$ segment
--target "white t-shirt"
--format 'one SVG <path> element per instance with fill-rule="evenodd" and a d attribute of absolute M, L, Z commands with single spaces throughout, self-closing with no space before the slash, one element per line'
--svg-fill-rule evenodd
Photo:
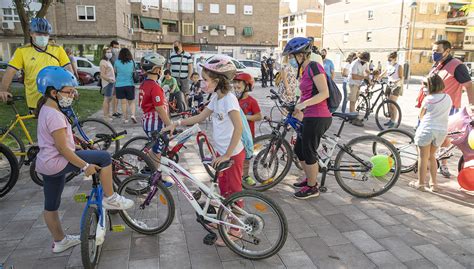
<path fill-rule="evenodd" d="M 230 144 L 234 129 L 233 123 L 229 116 L 229 112 L 234 111 L 234 110 L 240 112 L 240 107 L 237 98 L 233 94 L 229 93 L 219 100 L 217 94 L 214 94 L 211 98 L 211 100 L 207 107 L 209 109 L 213 112 L 211 116 L 213 125 L 213 137 L 215 150 L 221 155 L 223 155 L 226 153 L 227 149 Z M 232 156 L 240 153 L 244 148 L 242 143 L 239 138 L 239 142 L 237 146 L 233 151 Z"/>
<path fill-rule="evenodd" d="M 345 64 L 344 69 L 346 69 L 348 73 L 348 76 L 343 78 L 343 80 L 346 84 L 349 80 L 350 71 L 351 67 L 351 63 L 346 63 L 346 66 Z"/>
<path fill-rule="evenodd" d="M 386 71 L 387 77 L 389 82 L 396 83 L 400 82 L 401 80 L 400 76 L 399 75 L 399 68 L 400 66 L 397 62 L 395 65 L 389 64 L 388 63 L 386 67 Z"/>
<path fill-rule="evenodd" d="M 361 85 L 363 81 L 364 80 L 355 80 L 352 78 L 352 74 L 354 74 L 362 76 L 368 75 L 370 72 L 368 63 L 366 63 L 363 65 L 361 64 L 360 59 L 355 59 L 351 64 L 349 71 L 349 84 L 352 85 Z"/>
<path fill-rule="evenodd" d="M 438 94 L 432 94 L 425 97 L 423 101 L 422 108 L 426 108 L 425 114 L 421 120 L 420 125 L 417 130 L 428 130 L 447 131 L 449 114 L 450 110 L 452 106 L 452 101 L 449 95 L 443 93 Z"/>

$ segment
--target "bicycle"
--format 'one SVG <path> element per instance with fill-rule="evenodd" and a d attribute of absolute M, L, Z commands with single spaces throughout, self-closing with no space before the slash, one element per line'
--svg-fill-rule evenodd
<path fill-rule="evenodd" d="M 13 152 L 6 146 L 0 143 L 0 197 L 4 196 L 13 188 L 17 181 L 19 176 L 19 172 L 18 163 L 17 159 Z"/>
<path fill-rule="evenodd" d="M 384 87 L 391 87 L 384 81 L 374 81 L 380 84 L 380 88 L 376 90 L 371 90 L 374 86 L 367 85 L 367 88 L 359 94 L 358 100 L 356 102 L 356 111 L 364 113 L 363 118 L 368 120 L 369 116 L 374 110 L 376 107 L 375 114 L 375 120 L 377 125 L 380 130 L 383 130 L 387 128 L 396 128 L 400 126 L 402 118 L 402 112 L 398 104 L 392 100 L 388 99 Z M 391 118 L 391 108 L 392 104 L 397 112 L 398 118 L 394 121 L 394 125 L 392 126 L 385 125 L 383 121 L 388 122 Z M 377 93 L 379 93 L 377 97 L 373 103 L 371 103 L 372 99 Z M 380 99 L 381 103 L 379 104 Z"/>
<path fill-rule="evenodd" d="M 357 113 L 336 113 L 332 116 L 343 120 L 337 132 L 334 136 L 324 135 L 321 140 L 320 145 L 317 151 L 319 168 L 321 173 L 321 183 L 319 188 L 321 192 L 326 192 L 325 179 L 328 172 L 333 171 L 337 182 L 343 190 L 352 195 L 361 198 L 369 198 L 383 194 L 393 186 L 399 178 L 401 165 L 400 157 L 397 150 L 389 141 L 374 135 L 369 135 L 357 137 L 351 140 L 347 144 L 339 143 L 345 123 L 357 118 Z M 270 139 L 260 152 L 256 154 L 252 169 L 258 183 L 254 186 L 245 186 L 247 188 L 259 191 L 267 190 L 281 182 L 288 172 L 293 158 L 291 149 L 285 137 L 289 124 L 297 131 L 297 135 L 301 135 L 300 131 L 301 123 L 291 115 L 295 110 L 296 103 L 284 103 L 274 90 L 270 90 L 272 97 L 277 99 L 283 108 L 288 111 L 286 118 L 279 122 L 275 122 L 278 127 L 273 129 Z M 375 156 L 386 158 L 390 168 L 381 175 L 375 172 Z M 277 159 L 285 162 L 283 170 L 277 175 L 279 163 Z M 270 173 L 264 178 L 260 178 L 260 173 L 265 170 Z M 335 159 L 331 159 L 337 148 L 338 150 Z M 366 149 L 373 149 L 369 154 Z M 286 147 L 282 151 L 281 147 Z M 277 154 L 281 152 L 281 157 Z"/>
<path fill-rule="evenodd" d="M 288 230 L 286 217 L 280 207 L 270 198 L 260 193 L 252 191 L 243 191 L 224 198 L 216 192 L 218 174 L 231 166 L 231 161 L 224 162 L 217 168 L 210 187 L 203 183 L 175 162 L 167 158 L 163 150 L 163 156 L 160 161 L 162 171 L 155 171 L 149 178 L 137 177 L 132 177 L 125 180 L 119 189 L 118 193 L 134 201 L 136 206 L 120 212 L 122 219 L 135 231 L 146 234 L 155 234 L 166 230 L 173 221 L 175 208 L 172 196 L 167 193 L 167 189 L 161 184 L 161 177 L 166 176 L 171 177 L 177 187 L 196 212 L 197 220 L 209 234 L 203 240 L 204 244 L 213 245 L 217 239 L 217 235 L 213 230 L 212 225 L 217 225 L 217 229 L 225 244 L 235 253 L 245 258 L 256 260 L 271 257 L 281 249 L 286 241 Z M 154 133 L 152 138 L 159 143 L 162 150 L 168 145 L 169 140 L 164 134 Z M 184 184 L 184 180 L 189 180 L 198 189 L 193 192 Z M 202 195 L 206 197 L 205 202 L 198 202 Z M 258 247 L 263 247 L 263 250 L 254 250 Z"/>

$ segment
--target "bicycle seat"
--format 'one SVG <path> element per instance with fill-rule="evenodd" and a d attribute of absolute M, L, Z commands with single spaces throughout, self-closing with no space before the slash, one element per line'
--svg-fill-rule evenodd
<path fill-rule="evenodd" d="M 218 173 L 224 171 L 232 166 L 233 162 L 232 160 L 228 160 L 228 161 L 223 162 L 218 165 L 216 169 L 216 173 Z"/>
<path fill-rule="evenodd" d="M 356 119 L 360 115 L 356 112 L 342 113 L 338 112 L 334 112 L 333 114 L 332 112 L 332 116 L 341 118 L 342 119 L 345 121 L 350 121 Z"/>

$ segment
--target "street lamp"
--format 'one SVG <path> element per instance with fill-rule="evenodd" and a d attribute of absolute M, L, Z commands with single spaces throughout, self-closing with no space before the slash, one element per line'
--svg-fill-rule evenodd
<path fill-rule="evenodd" d="M 412 1 L 411 5 L 409 6 L 412 11 L 412 20 L 411 27 L 412 25 L 411 34 L 411 38 L 410 51 L 408 61 L 408 70 L 407 86 L 407 90 L 409 86 L 409 80 L 411 79 L 411 75 L 412 63 L 411 63 L 413 52 L 414 46 L 415 32 L 416 12 L 417 7 L 417 3 L 416 1 Z"/>

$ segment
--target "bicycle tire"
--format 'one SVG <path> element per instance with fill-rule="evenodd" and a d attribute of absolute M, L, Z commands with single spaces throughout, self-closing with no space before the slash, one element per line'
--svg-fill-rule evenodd
<path fill-rule="evenodd" d="M 143 210 L 146 208 L 141 208 L 141 204 L 136 201 L 134 207 L 126 210 L 118 211 L 123 221 L 133 230 L 142 234 L 151 235 L 158 234 L 164 231 L 172 224 L 175 214 L 175 205 L 173 197 L 169 190 L 163 185 L 161 181 L 157 181 L 157 187 L 158 191 L 161 191 L 160 197 L 155 192 L 155 197 L 159 197 L 157 203 L 167 206 L 169 214 L 167 214 L 164 222 L 157 227 L 154 227 L 150 229 L 146 229 L 130 216 L 129 211 L 134 210 Z M 144 195 L 143 202 L 151 189 L 149 177 L 139 175 L 135 175 L 126 179 L 119 188 L 118 193 L 129 198 L 133 198 L 130 196 L 135 196 Z M 138 183 L 140 190 L 129 186 L 134 184 L 134 181 L 143 181 L 142 184 Z M 149 216 L 153 215 L 162 217 L 163 210 L 157 210 L 161 214 L 148 214 L 144 213 L 144 215 Z M 142 187 L 146 181 L 147 187 Z M 146 205 L 146 207 L 152 206 L 150 202 L 150 205 Z"/>
<path fill-rule="evenodd" d="M 99 225 L 99 215 L 97 207 L 89 206 L 84 216 L 84 222 L 82 226 L 80 237 L 81 241 L 81 253 L 82 263 L 85 269 L 95 269 L 100 256 L 102 245 L 96 246 L 95 241 L 96 233 L 95 235 L 97 226 L 91 229 L 92 221 L 97 225 Z M 94 247 L 93 257 L 91 260 L 91 247 Z M 93 231 L 93 235 L 89 234 Z M 90 240 L 94 240 L 91 244 Z M 106 216 L 102 216 L 105 218 Z"/>
<path fill-rule="evenodd" d="M 344 182 L 340 172 L 338 170 L 341 165 L 341 160 L 343 155 L 347 153 L 343 150 L 339 150 L 334 162 L 334 172 L 336 180 L 339 185 L 343 190 L 352 195 L 359 198 L 369 198 L 373 197 L 378 196 L 388 191 L 397 181 L 400 175 L 401 166 L 401 162 L 400 157 L 395 147 L 388 141 L 380 137 L 373 135 L 368 135 L 366 136 L 357 137 L 351 140 L 346 144 L 342 146 L 354 154 L 352 146 L 357 143 L 367 141 L 373 145 L 373 143 L 380 143 L 387 147 L 390 151 L 390 156 L 394 160 L 394 165 L 390 172 L 393 172 L 393 176 L 384 187 L 377 191 L 374 191 L 370 193 L 362 193 L 359 191 L 357 191 L 350 187 Z"/>
<path fill-rule="evenodd" d="M 408 131 L 401 129 L 396 128 L 392 129 L 383 130 L 376 135 L 387 140 L 395 146 L 400 155 L 401 163 L 402 161 L 401 168 L 401 173 L 406 173 L 411 172 L 415 170 L 417 166 L 418 154 L 417 147 L 414 143 L 414 135 Z M 406 145 L 400 141 L 406 141 L 407 138 L 410 144 Z M 373 153 L 376 154 L 376 143 L 373 146 Z M 391 134 L 397 135 L 393 139 L 389 139 Z M 400 135 L 405 137 L 404 140 L 400 139 Z M 400 152 L 405 149 L 409 149 L 405 152 Z M 412 163 L 411 159 L 415 159 Z M 414 154 L 414 157 L 409 157 Z"/>
<path fill-rule="evenodd" d="M 390 128 L 397 128 L 400 126 L 402 118 L 402 112 L 399 105 L 395 102 L 391 100 L 387 99 L 385 100 L 383 100 L 381 104 L 377 107 L 375 117 L 376 123 L 379 129 L 381 130 L 385 130 L 385 128 L 389 128 L 390 127 L 385 126 L 384 127 L 382 122 L 381 124 L 382 118 L 380 117 L 379 119 L 379 113 L 382 108 L 384 108 L 384 113 L 385 115 L 385 110 L 384 105 L 387 105 L 386 109 L 389 110 L 389 106 L 390 104 L 395 106 L 395 107 L 398 112 L 398 117 L 396 121 L 394 126 Z"/>
<path fill-rule="evenodd" d="M 96 118 L 88 118 L 86 119 L 78 121 L 81 128 L 88 137 L 90 139 L 94 140 L 96 134 L 93 135 L 95 136 L 90 135 L 90 131 L 84 130 L 84 126 L 86 124 L 89 122 L 93 122 L 98 123 L 106 127 L 102 129 L 109 131 L 105 134 L 116 136 L 117 134 L 116 130 L 113 127 L 113 126 L 103 120 Z M 112 141 L 110 141 L 110 143 L 101 142 L 101 144 L 97 145 L 98 144 L 93 144 L 98 146 L 100 150 L 104 150 L 108 151 L 112 155 L 116 153 L 120 150 L 120 140 L 116 139 L 118 140 Z M 114 144 L 115 148 L 110 149 L 112 144 Z M 79 131 L 79 137 L 85 139 L 85 138 L 81 136 Z M 78 128 L 78 126 L 73 126 L 73 128 Z M 104 133 L 102 132 L 104 131 L 100 132 L 98 133 Z M 85 127 L 86 130 L 88 128 L 86 127 Z"/>
<path fill-rule="evenodd" d="M 144 151 L 142 150 L 147 146 L 145 145 L 151 141 L 147 136 L 136 136 L 127 141 L 122 147 L 122 149 L 126 148 L 130 148 L 129 146 L 133 144 L 134 146 L 132 148 L 133 148 Z M 139 145 L 137 146 L 135 146 L 135 144 Z M 142 146 L 139 146 L 140 144 Z"/>
<path fill-rule="evenodd" d="M 119 187 L 124 179 L 119 178 L 119 175 L 124 175 L 127 177 L 137 174 L 143 173 L 150 174 L 156 171 L 156 167 L 153 161 L 142 151 L 135 149 L 129 148 L 122 149 L 112 156 L 112 175 L 114 183 Z M 141 166 L 136 163 L 133 165 L 127 161 L 123 160 L 123 157 L 127 155 L 136 157 L 133 160 L 138 162 Z"/>
<path fill-rule="evenodd" d="M 229 239 L 229 235 L 225 230 L 225 225 L 219 225 L 218 228 L 219 233 L 224 242 L 234 253 L 247 259 L 256 260 L 266 259 L 278 253 L 279 251 L 284 245 L 286 241 L 288 233 L 288 225 L 286 217 L 280 206 L 269 197 L 261 193 L 254 191 L 245 190 L 245 191 L 235 193 L 226 198 L 223 202 L 225 208 L 230 208 L 230 205 L 243 199 L 243 197 L 252 197 L 263 201 L 274 210 L 280 223 L 277 225 L 281 229 L 281 233 L 273 247 L 263 253 L 255 254 L 254 255 L 244 252 L 245 245 L 242 250 L 235 246 L 233 241 Z M 221 221 L 225 221 L 223 214 L 227 212 L 221 205 L 217 214 L 217 219 Z M 268 223 L 265 222 L 262 226 L 275 226 L 276 222 Z M 255 204 L 256 211 L 264 211 L 257 208 L 262 206 L 262 204 L 259 205 Z M 264 222 L 262 217 L 256 215 L 254 221 L 258 221 L 257 217 Z M 251 222 L 248 220 L 251 224 L 257 225 L 258 223 Z"/>
<path fill-rule="evenodd" d="M 356 102 L 355 106 L 355 110 L 359 113 L 363 113 L 363 119 L 365 119 L 367 120 L 371 112 L 370 104 L 366 96 L 362 94 L 359 94 L 359 96 Z"/>
<path fill-rule="evenodd" d="M 31 178 L 33 182 L 42 187 L 43 187 L 44 183 L 44 182 L 41 175 L 35 170 L 36 166 L 36 158 L 31 161 L 29 169 L 30 178 Z M 80 174 L 80 171 L 76 171 L 78 172 L 72 172 L 66 175 L 65 177 L 65 181 L 66 183 L 70 181 L 78 175 Z"/>
<path fill-rule="evenodd" d="M 205 138 L 201 137 L 200 138 L 198 141 L 199 155 L 200 153 L 201 160 L 203 160 L 207 158 L 212 158 L 212 156 L 205 156 L 204 149 Z M 206 171 L 211 178 L 214 178 L 215 174 L 215 173 L 208 165 L 204 165 L 204 167 Z"/>
<path fill-rule="evenodd" d="M 3 171 L 0 179 L 0 197 L 5 196 L 14 187 L 18 180 L 19 176 L 19 169 L 18 161 L 16 157 L 12 151 L 6 146 L 0 143 L 0 162 L 2 165 L 0 169 L 3 170 L 5 164 L 5 169 L 8 174 L 3 175 Z M 3 183 L 1 182 L 6 182 L 2 188 Z"/>
<path fill-rule="evenodd" d="M 10 131 L 7 136 L 11 138 L 9 139 L 7 138 L 2 140 L 1 143 L 12 151 L 18 163 L 18 169 L 19 169 L 23 166 L 26 156 L 26 148 L 24 143 L 14 132 Z M 16 143 L 18 147 L 15 146 L 14 150 L 10 144 L 12 143 Z M 1 133 L 0 131 L 0 136 L 3 135 L 5 130 L 2 129 Z"/>

